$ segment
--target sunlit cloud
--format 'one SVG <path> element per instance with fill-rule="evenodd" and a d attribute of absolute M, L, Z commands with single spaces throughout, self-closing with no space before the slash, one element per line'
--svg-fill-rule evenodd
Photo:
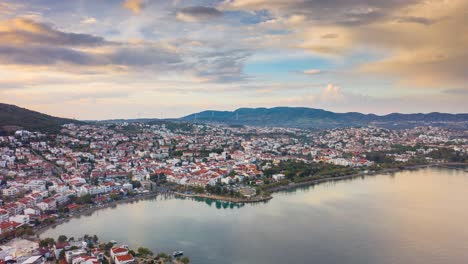
<path fill-rule="evenodd" d="M 303 71 L 304 74 L 309 75 L 316 75 L 322 73 L 322 71 L 317 69 L 311 69 Z"/>
<path fill-rule="evenodd" d="M 123 4 L 123 7 L 131 11 L 135 14 L 139 14 L 142 9 L 144 8 L 144 4 L 143 0 L 125 0 Z"/>
<path fill-rule="evenodd" d="M 85 24 L 93 24 L 97 23 L 97 19 L 92 17 L 87 17 L 89 18 L 86 18 L 80 21 L 80 23 Z"/>
<path fill-rule="evenodd" d="M 0 0 L 0 97 L 3 102 L 17 104 L 63 116 L 78 113 L 85 105 L 87 110 L 82 117 L 132 117 L 137 113 L 159 113 L 159 108 L 164 108 L 167 116 L 181 116 L 204 108 L 233 110 L 238 107 L 276 106 L 281 105 L 316 107 L 339 111 L 356 111 L 384 113 L 398 111 L 412 112 L 435 111 L 465 112 L 468 99 L 468 34 L 468 2 L 464 0 L 438 1 L 412 0 L 329 0 L 261 0 L 159 1 L 138 0 L 98 1 L 89 0 L 75 1 L 4 1 Z M 107 112 L 96 111 L 106 106 Z"/>

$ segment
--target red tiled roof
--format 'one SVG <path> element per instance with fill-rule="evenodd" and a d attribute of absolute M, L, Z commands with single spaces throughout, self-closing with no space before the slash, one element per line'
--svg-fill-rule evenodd
<path fill-rule="evenodd" d="M 111 249 L 114 254 L 123 253 L 123 252 L 127 252 L 128 250 L 124 248 L 116 247 L 117 248 L 113 248 Z"/>
<path fill-rule="evenodd" d="M 127 255 L 118 256 L 116 257 L 119 262 L 125 261 L 129 261 L 133 260 L 133 256 L 129 254 L 125 254 Z"/>

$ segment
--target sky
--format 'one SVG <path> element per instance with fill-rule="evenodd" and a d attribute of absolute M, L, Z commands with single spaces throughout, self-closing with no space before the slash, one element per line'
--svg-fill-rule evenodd
<path fill-rule="evenodd" d="M 296 106 L 318 108 L 339 112 L 357 112 L 383 114 L 395 112 L 468 112 L 468 0 L 193 0 L 22 0 L 8 1 L 0 0 L 0 102 L 16 105 L 58 116 L 81 119 L 140 118 L 166 118 L 179 117 L 203 110 L 232 110 L 242 107 Z"/>

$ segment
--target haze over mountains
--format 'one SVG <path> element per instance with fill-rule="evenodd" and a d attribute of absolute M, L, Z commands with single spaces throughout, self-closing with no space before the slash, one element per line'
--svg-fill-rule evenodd
<path fill-rule="evenodd" d="M 238 125 L 288 127 L 315 129 L 325 129 L 350 126 L 356 126 L 375 125 L 385 127 L 400 128 L 421 125 L 433 125 L 464 129 L 468 128 L 468 114 L 429 113 L 425 114 L 405 114 L 395 113 L 386 115 L 364 114 L 355 112 L 343 113 L 337 113 L 320 109 L 301 107 L 275 107 L 273 108 L 240 108 L 234 111 L 221 111 L 209 110 L 196 113 L 177 119 L 165 119 L 169 121 L 199 123 L 217 123 L 229 125 Z M 82 121 L 56 117 L 12 105 L 0 103 L 0 133 L 10 132 L 16 129 L 25 129 L 33 131 L 56 132 L 60 130 L 61 125 L 68 123 L 86 123 Z M 160 120 L 156 118 L 146 118 L 144 119 L 126 119 L 104 120 L 99 122 L 150 122 Z"/>
<path fill-rule="evenodd" d="M 434 113 L 423 114 L 419 113 L 415 114 L 406 114 L 394 113 L 386 115 L 364 114 L 355 112 L 343 113 L 337 113 L 320 109 L 301 107 L 276 107 L 272 108 L 240 108 L 234 111 L 205 111 L 189 115 L 180 119 L 192 122 L 214 122 L 235 125 L 245 125 L 268 126 L 289 127 L 321 129 L 350 126 L 360 126 L 367 125 L 396 126 L 400 127 L 413 126 L 416 124 L 430 123 L 434 125 L 441 125 L 445 126 L 447 122 L 461 122 L 466 123 L 468 120 L 468 114 L 460 114 Z"/>

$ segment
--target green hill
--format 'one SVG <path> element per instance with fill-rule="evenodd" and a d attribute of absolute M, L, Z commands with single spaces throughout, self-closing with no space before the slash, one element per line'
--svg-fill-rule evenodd
<path fill-rule="evenodd" d="M 0 134 L 10 134 L 16 130 L 21 129 L 32 131 L 50 132 L 51 133 L 58 132 L 63 124 L 72 123 L 83 123 L 83 122 L 71 119 L 62 118 L 56 117 L 33 111 L 13 105 L 6 104 L 0 103 Z"/>

